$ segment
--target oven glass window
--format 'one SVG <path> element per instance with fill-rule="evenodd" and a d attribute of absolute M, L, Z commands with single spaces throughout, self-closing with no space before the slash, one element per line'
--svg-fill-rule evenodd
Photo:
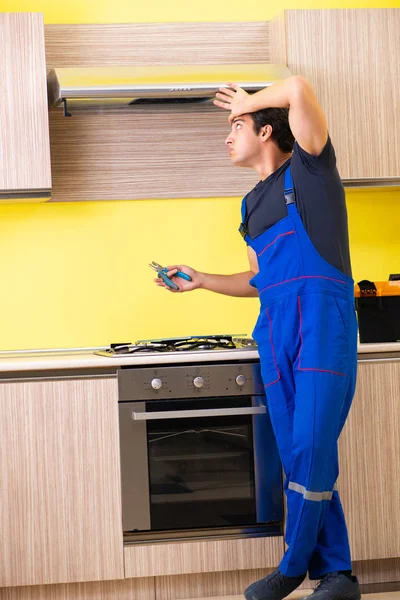
<path fill-rule="evenodd" d="M 150 488 L 150 507 L 152 530 L 162 530 L 204 527 L 223 527 L 255 524 L 256 520 L 252 415 L 229 416 L 198 417 L 152 420 L 147 422 L 148 464 Z M 172 401 L 146 402 L 146 412 L 163 411 L 201 410 L 207 408 L 228 408 L 251 406 L 251 398 L 191 399 Z"/>

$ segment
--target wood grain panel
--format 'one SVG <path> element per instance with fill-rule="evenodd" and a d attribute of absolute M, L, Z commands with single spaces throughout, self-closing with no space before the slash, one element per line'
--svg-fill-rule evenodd
<path fill-rule="evenodd" d="M 106 581 L 90 583 L 83 583 L 60 585 L 34 586 L 10 588 L 0 588 L 0 600 L 140 600 L 155 600 L 154 583 L 154 578 L 148 578 L 146 579 L 134 579 L 114 581 Z"/>
<path fill-rule="evenodd" d="M 39 13 L 0 13 L 0 95 L 1 99 L 0 122 L 0 197 L 11 198 L 13 192 L 28 191 L 32 195 L 39 193 L 43 196 L 48 196 L 51 186 L 51 173 L 45 57 L 43 15 Z"/>
<path fill-rule="evenodd" d="M 400 132 L 400 36 L 400 11 L 396 9 L 352 9 L 334 10 L 295 10 L 286 12 L 288 67 L 294 73 L 305 76 L 312 84 L 326 114 L 329 130 L 336 150 L 339 171 L 343 179 L 355 179 L 400 177 L 400 137 L 393 132 Z"/>
<path fill-rule="evenodd" d="M 285 10 L 274 17 L 269 23 L 270 54 L 270 59 L 271 63 L 282 64 L 287 64 L 287 51 Z"/>
<path fill-rule="evenodd" d="M 210 22 L 178 23 L 148 23 L 101 25 L 86 24 L 78 25 L 45 25 L 46 56 L 48 68 L 74 67 L 160 65 L 269 63 L 269 22 L 261 22 L 236 22 L 214 23 Z"/>
<path fill-rule="evenodd" d="M 0 384 L 0 437 L 2 445 L 0 456 L 0 586 L 13 586 L 118 579 L 124 577 L 119 456 L 117 389 L 117 378 L 96 378 L 81 380 L 25 381 Z"/>
<path fill-rule="evenodd" d="M 365 584 L 396 582 L 400 582 L 400 558 L 396 558 L 394 559 L 363 561 L 357 561 L 353 562 L 353 572 L 358 576 L 360 583 Z"/>
<path fill-rule="evenodd" d="M 124 547 L 125 562 L 125 577 L 141 577 L 223 571 L 243 570 L 262 568 L 276 567 L 281 559 L 283 552 L 283 537 L 278 536 L 274 537 L 254 538 L 228 540 L 211 540 L 201 541 L 135 545 Z"/>
<path fill-rule="evenodd" d="M 400 470 L 400 412 L 399 408 L 400 390 L 400 360 L 387 362 L 359 364 L 357 388 L 351 411 L 340 440 L 340 463 L 341 473 L 338 484 L 348 525 L 353 561 L 400 557 L 400 496 L 399 492 Z"/>
<path fill-rule="evenodd" d="M 53 201 L 104 200 L 122 200 L 156 198 L 184 198 L 240 196 L 248 192 L 260 178 L 256 173 L 247 169 L 234 168 L 231 164 L 224 141 L 229 133 L 228 112 L 212 106 L 208 109 L 198 106 L 191 110 L 188 106 L 160 108 L 105 109 L 103 114 L 89 110 L 79 110 L 69 118 L 63 117 L 61 108 L 50 111 L 51 154 L 53 174 Z"/>

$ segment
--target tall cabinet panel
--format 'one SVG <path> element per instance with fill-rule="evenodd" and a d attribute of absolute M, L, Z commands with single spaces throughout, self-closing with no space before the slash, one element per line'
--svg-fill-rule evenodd
<path fill-rule="evenodd" d="M 5 382 L 0 382 L 0 532 L 0 586 L 18 586 L 116 579 L 124 578 L 118 428 L 117 380 L 111 378 L 100 378 Z"/>
<path fill-rule="evenodd" d="M 51 174 L 45 51 L 43 15 L 39 13 L 0 13 L 0 201 L 44 201 L 51 197 Z"/>
<path fill-rule="evenodd" d="M 357 561 L 400 557 L 400 495 L 399 491 L 400 469 L 400 359 L 387 360 L 380 362 L 360 362 L 359 366 L 356 392 L 351 411 L 340 440 L 340 462 L 341 472 L 338 484 L 348 526 L 353 560 Z"/>
<path fill-rule="evenodd" d="M 334 9 L 329 10 L 289 10 L 285 12 L 287 63 L 292 73 L 305 76 L 311 83 L 325 112 L 331 137 L 336 150 L 339 171 L 343 180 L 357 180 L 361 184 L 388 183 L 393 178 L 400 178 L 400 62 L 400 9 Z M 272 56 L 281 50 L 285 40 L 273 40 L 276 49 L 271 49 Z"/>

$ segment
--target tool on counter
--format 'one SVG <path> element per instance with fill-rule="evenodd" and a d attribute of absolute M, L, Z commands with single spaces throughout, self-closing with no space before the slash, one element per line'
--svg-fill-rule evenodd
<path fill-rule="evenodd" d="M 148 265 L 154 270 L 157 271 L 158 277 L 162 279 L 165 284 L 172 289 L 177 290 L 180 288 L 167 276 L 168 270 L 166 267 L 164 267 L 153 261 Z M 190 276 L 183 272 L 178 270 L 174 275 L 183 279 L 187 281 L 192 281 Z"/>

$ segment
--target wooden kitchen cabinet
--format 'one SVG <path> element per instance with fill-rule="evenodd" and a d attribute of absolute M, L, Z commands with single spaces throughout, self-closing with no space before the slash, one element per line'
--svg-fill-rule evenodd
<path fill-rule="evenodd" d="M 120 579 L 124 577 L 120 478 L 117 383 L 116 377 L 89 377 L 91 378 L 6 381 L 0 381 L 0 443 L 0 587 Z"/>
<path fill-rule="evenodd" d="M 141 577 L 199 574 L 257 569 L 272 569 L 278 565 L 284 552 L 284 545 L 283 536 L 253 538 L 209 540 L 196 540 L 158 544 L 127 545 L 124 550 L 125 562 L 125 574 L 126 578 Z"/>
<path fill-rule="evenodd" d="M 48 115 L 45 50 L 43 15 L 39 13 L 0 13 L 0 156 L 0 202 L 40 202 L 51 198 L 51 179 L 50 146 Z"/>
<path fill-rule="evenodd" d="M 348 525 L 353 561 L 400 557 L 400 495 L 399 491 L 400 469 L 400 358 L 378 362 L 369 361 L 359 363 L 357 389 L 348 420 L 345 425 L 340 441 L 340 466 L 341 472 L 338 484 Z"/>
<path fill-rule="evenodd" d="M 393 178 L 400 179 L 400 97 L 400 9 L 287 10 L 275 21 L 272 30 L 271 55 L 273 60 L 284 60 L 293 74 L 302 75 L 310 81 L 325 112 L 331 137 L 336 151 L 339 171 L 344 183 L 355 185 L 369 185 L 391 183 Z"/>

